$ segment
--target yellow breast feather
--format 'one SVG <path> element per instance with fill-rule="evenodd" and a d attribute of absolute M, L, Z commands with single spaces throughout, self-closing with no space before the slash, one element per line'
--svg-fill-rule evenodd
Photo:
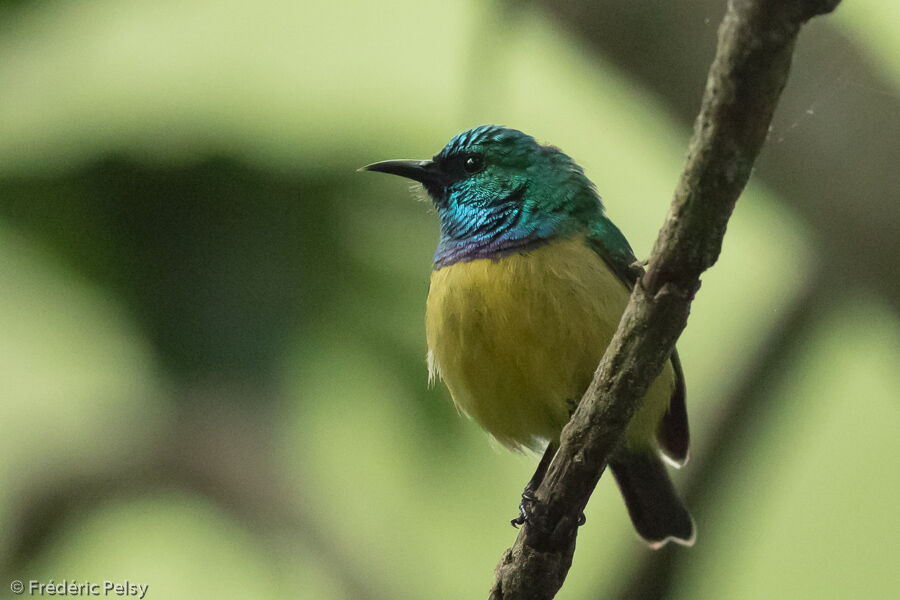
<path fill-rule="evenodd" d="M 430 378 L 443 378 L 458 409 L 474 419 L 507 448 L 537 448 L 545 441 L 558 440 L 559 434 L 589 384 L 594 371 L 617 326 L 630 294 L 624 285 L 587 244 L 582 235 L 551 241 L 534 249 L 496 259 L 479 259 L 438 268 L 432 273 L 426 313 L 426 329 Z M 650 387 L 626 432 L 626 445 L 636 448 L 655 444 L 653 433 L 667 408 L 674 386 L 674 372 L 669 362 L 662 373 Z"/>

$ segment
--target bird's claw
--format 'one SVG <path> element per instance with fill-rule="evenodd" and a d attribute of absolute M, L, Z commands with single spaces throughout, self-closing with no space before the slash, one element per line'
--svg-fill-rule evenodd
<path fill-rule="evenodd" d="M 529 489 L 522 493 L 522 500 L 519 505 L 519 516 L 509 521 L 514 528 L 517 528 L 532 520 L 532 506 L 537 499 Z M 576 521 L 576 526 L 579 527 L 586 523 L 586 518 L 584 512 L 581 512 Z"/>
<path fill-rule="evenodd" d="M 517 528 L 529 520 L 531 515 L 531 505 L 535 502 L 536 498 L 531 490 L 526 489 L 522 494 L 522 500 L 519 505 L 519 516 L 509 521 L 514 528 Z"/>

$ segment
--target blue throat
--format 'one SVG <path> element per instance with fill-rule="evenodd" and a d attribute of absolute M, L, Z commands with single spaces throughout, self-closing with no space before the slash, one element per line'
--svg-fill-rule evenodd
<path fill-rule="evenodd" d="M 451 202 L 447 206 L 439 207 L 441 234 L 434 258 L 434 268 L 438 269 L 457 263 L 487 258 L 496 259 L 514 253 L 528 250 L 540 245 L 560 232 L 561 219 L 530 219 L 522 200 L 526 186 L 522 186 L 508 193 L 506 197 L 491 203 L 489 208 L 482 206 L 476 209 L 468 205 Z"/>

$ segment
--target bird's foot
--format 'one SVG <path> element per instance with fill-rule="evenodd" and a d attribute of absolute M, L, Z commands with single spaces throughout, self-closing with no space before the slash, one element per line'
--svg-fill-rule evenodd
<path fill-rule="evenodd" d="M 526 488 L 522 495 L 522 500 L 519 505 L 519 516 L 509 521 L 514 528 L 520 527 L 530 520 L 534 526 L 532 515 L 532 509 L 536 499 L 532 491 Z M 583 511 L 577 517 L 576 526 L 580 527 L 586 523 L 586 518 Z"/>
<path fill-rule="evenodd" d="M 531 509 L 536 499 L 532 490 L 526 488 L 522 494 L 522 500 L 519 505 L 519 516 L 509 521 L 514 528 L 517 528 L 527 522 L 531 517 Z"/>

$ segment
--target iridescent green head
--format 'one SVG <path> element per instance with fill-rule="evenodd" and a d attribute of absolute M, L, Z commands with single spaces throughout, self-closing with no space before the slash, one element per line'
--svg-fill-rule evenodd
<path fill-rule="evenodd" d="M 555 147 L 540 145 L 531 137 L 517 130 L 486 124 L 457 134 L 432 160 L 412 161 L 387 161 L 368 165 L 365 169 L 399 175 L 421 182 L 436 206 L 440 218 L 441 236 L 435 256 L 436 267 L 479 258 L 492 258 L 524 249 L 581 228 L 588 227 L 603 215 L 603 208 L 593 186 L 576 163 Z"/>

